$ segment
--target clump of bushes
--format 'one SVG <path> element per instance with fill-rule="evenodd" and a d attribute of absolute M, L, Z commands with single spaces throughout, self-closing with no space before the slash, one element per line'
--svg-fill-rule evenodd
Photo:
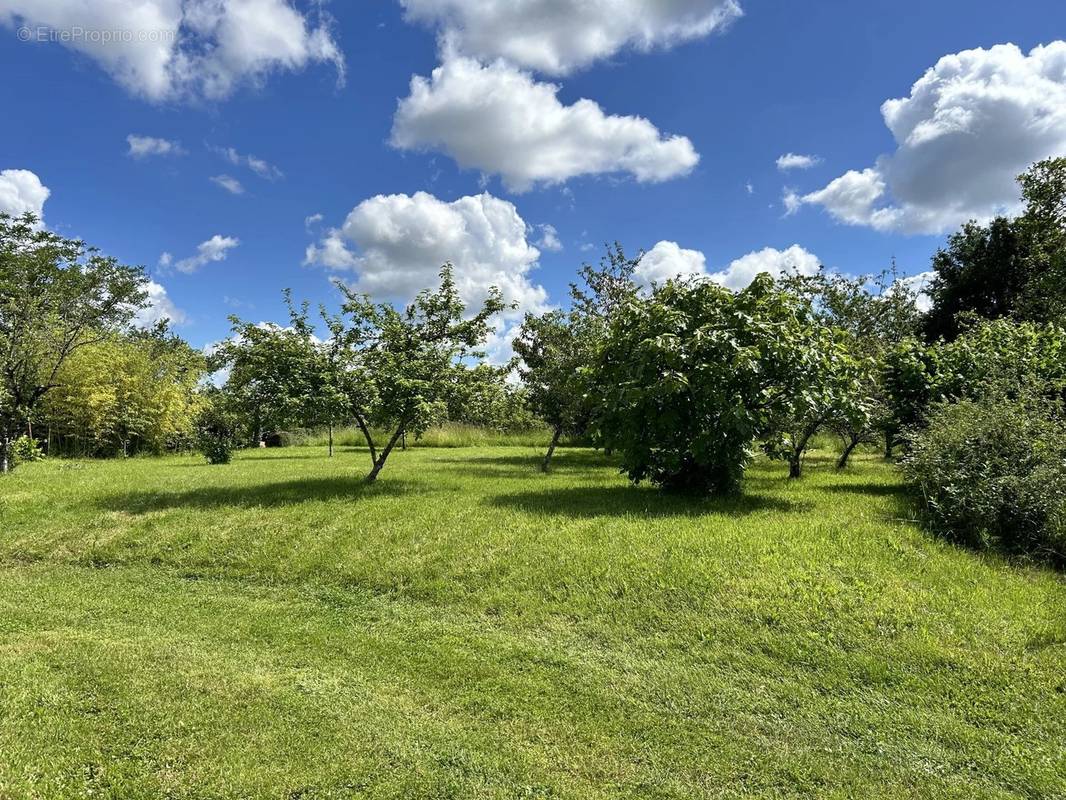
<path fill-rule="evenodd" d="M 231 460 L 233 451 L 237 445 L 238 419 L 219 392 L 206 395 L 204 403 L 197 416 L 196 422 L 197 446 L 211 465 L 228 464 Z"/>
<path fill-rule="evenodd" d="M 34 439 L 28 436 L 23 435 L 14 441 L 12 445 L 12 458 L 15 465 L 43 460 L 45 456 L 38 442 Z"/>
<path fill-rule="evenodd" d="M 977 547 L 997 547 L 1011 552 L 1029 554 L 1066 562 L 1066 425 L 1040 401 L 991 396 L 932 407 L 925 427 L 910 436 L 909 451 L 902 463 L 903 470 L 920 497 L 926 522 L 933 530 L 955 541 Z"/>

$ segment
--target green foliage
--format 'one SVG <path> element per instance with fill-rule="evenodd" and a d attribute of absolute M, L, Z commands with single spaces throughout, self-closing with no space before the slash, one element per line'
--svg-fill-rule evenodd
<path fill-rule="evenodd" d="M 541 467 L 548 470 L 556 446 L 564 435 L 585 436 L 601 408 L 606 390 L 602 374 L 596 366 L 597 353 L 604 347 L 612 318 L 629 302 L 637 298 L 639 290 L 633 276 L 644 254 L 642 250 L 635 258 L 628 257 L 618 242 L 607 247 L 598 267 L 585 263 L 579 270 L 580 283 L 570 284 L 572 306 L 569 311 L 556 310 L 537 315 L 527 314 L 512 347 L 520 360 L 519 374 L 526 389 L 529 409 L 552 429 L 553 435 Z"/>
<path fill-rule="evenodd" d="M 1066 156 L 1038 162 L 1019 178 L 1026 210 L 1014 223 L 1024 244 L 1027 282 L 1019 304 L 1019 317 L 1039 321 L 1056 320 L 1062 322 L 1066 319 Z"/>
<path fill-rule="evenodd" d="M 590 325 L 597 323 L 606 328 L 613 314 L 638 295 L 639 287 L 634 278 L 637 269 L 645 254 L 642 249 L 634 258 L 627 256 L 621 244 L 616 242 L 608 246 L 597 267 L 585 262 L 578 271 L 579 283 L 570 283 L 570 295 L 575 313 Z"/>
<path fill-rule="evenodd" d="M 898 344 L 919 332 L 922 316 L 917 307 L 916 289 L 898 276 L 894 262 L 892 267 L 872 276 L 849 277 L 821 269 L 813 275 L 790 275 L 781 280 L 781 285 L 807 302 L 816 320 L 841 332 L 857 373 L 858 385 L 848 394 L 840 398 L 846 402 L 825 419 L 824 426 L 842 439 L 844 448 L 837 466 L 843 469 L 858 444 L 873 441 L 880 433 L 890 444 L 895 436 L 895 429 L 890 416 L 884 381 L 884 366 Z"/>
<path fill-rule="evenodd" d="M 979 547 L 994 546 L 1017 552 L 1032 553 L 1060 560 L 1066 559 L 1066 426 L 1050 417 L 1045 407 L 1035 402 L 990 395 L 979 400 L 937 405 L 930 414 L 926 426 L 912 436 L 909 452 L 903 462 L 903 471 L 921 498 L 926 520 L 934 530 L 953 540 Z"/>
<path fill-rule="evenodd" d="M 58 373 L 70 355 L 84 346 L 103 340 L 130 321 L 146 300 L 145 277 L 141 269 L 125 266 L 85 246 L 83 242 L 64 238 L 42 228 L 30 213 L 16 219 L 0 213 L 0 472 L 10 469 L 10 447 L 16 432 L 33 416 L 42 398 L 55 387 Z"/>
<path fill-rule="evenodd" d="M 451 374 L 452 385 L 447 397 L 447 420 L 451 425 L 473 429 L 483 429 L 487 432 L 523 432 L 543 426 L 527 408 L 527 388 L 509 383 L 508 378 L 513 369 L 511 365 L 497 366 L 482 362 L 472 366 L 458 364 Z"/>
<path fill-rule="evenodd" d="M 1038 162 L 1018 178 L 1025 207 L 1023 214 L 1013 219 L 999 217 L 984 225 L 974 222 L 966 223 L 932 259 L 936 274 L 929 291 L 934 303 L 926 321 L 926 333 L 929 340 L 956 338 L 964 329 L 966 315 L 974 315 L 986 319 L 1009 317 L 1036 322 L 1061 320 L 1066 312 L 1066 156 Z"/>
<path fill-rule="evenodd" d="M 916 339 L 908 339 L 898 344 L 886 354 L 883 369 L 883 383 L 886 395 L 888 427 L 894 434 L 923 425 L 926 412 L 937 394 L 936 377 L 941 347 L 924 345 Z"/>
<path fill-rule="evenodd" d="M 156 454 L 190 447 L 195 437 L 195 419 L 198 409 L 198 386 L 205 373 L 206 363 L 204 356 L 162 325 L 153 330 L 124 335 L 115 334 L 79 349 L 66 360 L 57 373 L 56 386 L 44 399 L 37 419 L 39 427 L 48 426 L 53 451 L 71 455 L 131 455 L 141 452 Z"/>
<path fill-rule="evenodd" d="M 932 404 L 943 401 L 978 400 L 992 396 L 1004 396 L 1014 399 L 1035 396 L 1050 401 L 1066 397 L 1066 330 L 1054 324 L 1017 323 L 1002 319 L 993 321 L 980 321 L 953 342 L 923 345 L 915 340 L 905 341 L 890 353 L 886 363 L 885 380 L 893 423 L 900 430 L 923 426 Z"/>
<path fill-rule="evenodd" d="M 812 439 L 819 430 L 830 424 L 854 431 L 865 431 L 870 425 L 869 401 L 864 391 L 869 385 L 870 363 L 852 355 L 856 345 L 844 331 L 826 326 L 819 321 L 799 314 L 801 328 L 799 335 L 803 345 L 795 349 L 786 397 L 775 405 L 771 420 L 771 436 L 764 444 L 764 449 L 771 457 L 787 460 L 790 466 L 790 478 L 800 478 L 803 457 Z"/>
<path fill-rule="evenodd" d="M 933 258 L 932 266 L 936 274 L 928 288 L 933 304 L 926 321 L 926 335 L 931 340 L 940 339 L 952 340 L 960 334 L 960 315 L 970 313 L 986 319 L 996 319 L 1010 315 L 1016 309 L 1026 281 L 1023 247 L 1012 221 L 999 216 L 987 225 L 969 222 L 949 238 L 947 247 L 939 250 Z"/>
<path fill-rule="evenodd" d="M 337 283 L 346 298 L 342 307 L 348 325 L 341 333 L 346 352 L 373 385 L 374 401 L 369 413 L 369 423 L 392 429 L 392 435 L 380 453 L 376 453 L 369 438 L 373 467 L 366 480 L 373 482 L 404 433 L 417 436 L 446 417 L 448 400 L 456 384 L 455 375 L 465 358 L 483 356 L 479 350 L 491 332 L 490 319 L 505 307 L 498 289 L 491 287 L 482 308 L 470 317 L 455 285 L 452 265 L 446 263 L 440 273 L 440 285 L 435 291 L 423 290 L 403 312 L 386 303 L 375 304 L 368 296 L 356 293 L 344 285 Z"/>
<path fill-rule="evenodd" d="M 564 434 L 581 435 L 585 433 L 594 412 L 595 402 L 592 385 L 594 373 L 591 369 L 595 356 L 596 339 L 586 317 L 576 310 L 569 313 L 557 310 L 538 315 L 527 314 L 513 345 L 514 350 L 521 360 L 519 373 L 526 391 L 529 408 L 553 430 L 553 443 L 557 443 Z M 554 447 L 552 443 L 543 466 L 547 470 Z"/>
<path fill-rule="evenodd" d="M 771 432 L 773 420 L 791 412 L 794 399 L 802 394 L 801 373 L 809 343 L 804 304 L 792 294 L 778 290 L 767 275 L 759 275 L 746 290 L 736 293 L 706 281 L 670 281 L 647 297 L 630 299 L 614 314 L 598 366 L 606 395 L 599 426 L 605 444 L 622 454 L 623 467 L 633 481 L 648 480 L 668 488 L 710 493 L 737 492 L 755 440 Z"/>
<path fill-rule="evenodd" d="M 239 445 L 240 414 L 234 407 L 232 398 L 219 390 L 209 390 L 204 393 L 196 421 L 197 447 L 211 465 L 230 464 L 233 450 Z"/>
<path fill-rule="evenodd" d="M 24 435 L 16 439 L 13 443 L 11 449 L 12 460 L 15 465 L 43 460 L 45 456 L 38 442 L 34 439 Z"/>
<path fill-rule="evenodd" d="M 250 323 L 231 316 L 233 336 L 219 347 L 214 355 L 216 365 L 230 368 L 225 389 L 230 398 L 233 411 L 241 415 L 246 436 L 257 444 L 267 434 L 276 434 L 288 428 L 307 427 L 351 419 L 357 403 L 365 394 L 366 383 L 361 373 L 346 363 L 344 346 L 336 334 L 324 343 L 318 339 L 310 319 L 308 303 L 296 307 L 289 292 L 285 291 L 285 299 L 290 318 L 288 327 Z M 333 334 L 337 333 L 338 322 L 323 312 L 323 318 Z"/>

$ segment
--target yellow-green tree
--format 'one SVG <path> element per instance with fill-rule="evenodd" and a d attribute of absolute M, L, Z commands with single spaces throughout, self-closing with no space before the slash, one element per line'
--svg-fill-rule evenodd
<path fill-rule="evenodd" d="M 47 396 L 41 419 L 60 448 L 69 452 L 93 455 L 130 454 L 138 452 L 159 453 L 188 446 L 193 436 L 195 419 L 199 405 L 197 387 L 205 371 L 204 356 L 161 326 L 153 331 L 113 337 L 80 349 L 68 358 L 57 373 L 55 389 Z"/>

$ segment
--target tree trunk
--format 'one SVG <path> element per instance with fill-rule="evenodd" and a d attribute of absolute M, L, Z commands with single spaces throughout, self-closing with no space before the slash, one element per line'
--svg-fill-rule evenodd
<path fill-rule="evenodd" d="M 836 468 L 838 470 L 844 470 L 848 465 L 850 455 L 860 442 L 860 438 L 852 434 L 841 455 L 837 463 Z"/>
<path fill-rule="evenodd" d="M 330 420 L 328 428 L 328 452 L 329 458 L 332 458 L 334 454 L 334 428 L 332 420 Z"/>
<path fill-rule="evenodd" d="M 562 434 L 562 428 L 557 426 L 553 432 L 553 436 L 546 454 L 541 466 L 541 471 L 545 473 L 549 471 L 551 460 Z"/>
<path fill-rule="evenodd" d="M 356 415 L 357 424 L 365 438 L 370 454 L 372 465 L 377 463 L 377 453 L 372 436 L 364 418 L 360 415 Z"/>
<path fill-rule="evenodd" d="M 890 461 L 893 457 L 894 441 L 895 439 L 893 431 L 885 431 L 885 443 L 884 458 Z"/>
<path fill-rule="evenodd" d="M 797 479 L 801 477 L 802 467 L 802 458 L 811 438 L 821 425 L 822 420 L 810 424 L 802 433 L 798 441 L 794 444 L 792 452 L 789 458 L 789 479 Z"/>
<path fill-rule="evenodd" d="M 10 472 L 13 467 L 11 452 L 11 440 L 6 427 L 0 428 L 0 474 L 6 474 Z"/>
<path fill-rule="evenodd" d="M 404 427 L 403 425 L 396 430 L 379 457 L 375 462 L 372 470 L 365 479 L 367 483 L 373 483 L 384 466 L 393 449 L 400 439 L 403 433 Z"/>

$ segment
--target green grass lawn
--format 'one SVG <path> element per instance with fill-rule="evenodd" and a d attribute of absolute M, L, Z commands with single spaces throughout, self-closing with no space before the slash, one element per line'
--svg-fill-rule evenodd
<path fill-rule="evenodd" d="M 230 798 L 465 797 L 517 798 L 698 797 L 1066 797 L 1066 581 L 1050 569 L 1012 564 L 932 540 L 911 522 L 894 470 L 871 456 L 837 476 L 826 453 L 800 482 L 788 483 L 783 466 L 757 463 L 741 499 L 696 501 L 631 487 L 600 454 L 563 450 L 553 475 L 540 475 L 534 448 L 414 450 L 394 455 L 377 486 L 362 487 L 366 453 L 303 448 L 240 454 L 232 465 L 210 468 L 197 458 L 32 464 L 0 482 L 0 797 Z"/>

